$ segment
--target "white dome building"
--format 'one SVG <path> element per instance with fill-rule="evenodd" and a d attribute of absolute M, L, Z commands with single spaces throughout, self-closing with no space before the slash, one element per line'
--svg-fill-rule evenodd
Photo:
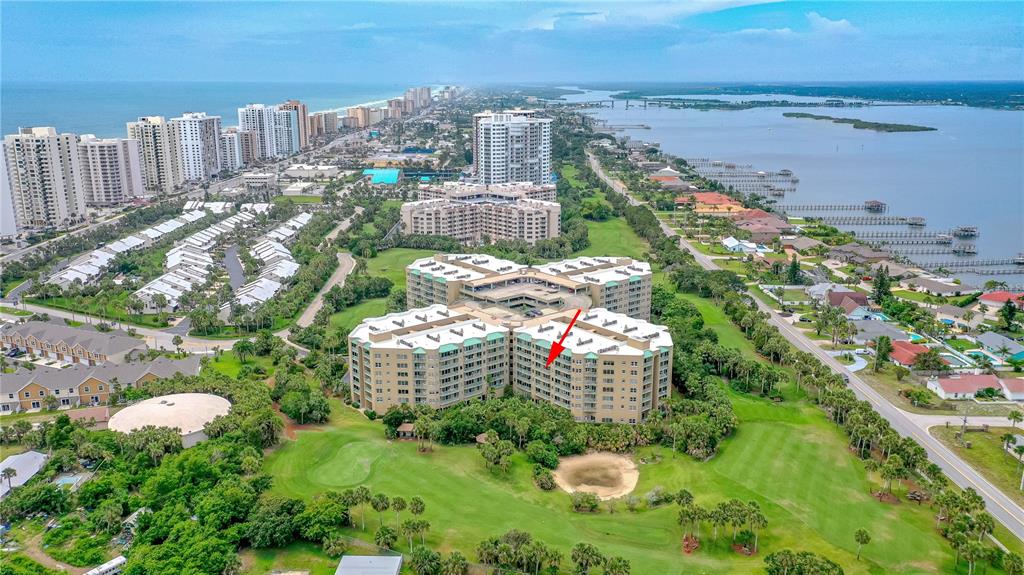
<path fill-rule="evenodd" d="M 148 426 L 177 428 L 181 434 L 183 446 L 187 448 L 207 439 L 204 429 L 205 425 L 220 415 L 228 415 L 231 405 L 229 401 L 217 395 L 198 393 L 182 393 L 151 398 L 130 406 L 114 414 L 107 423 L 110 430 L 126 433 Z"/>

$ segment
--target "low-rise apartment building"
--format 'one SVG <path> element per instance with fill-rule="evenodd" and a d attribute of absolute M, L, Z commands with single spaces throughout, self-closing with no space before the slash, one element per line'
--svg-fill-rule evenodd
<path fill-rule="evenodd" d="M 530 267 L 482 254 L 439 254 L 432 257 L 419 259 L 407 266 L 407 304 L 410 308 L 438 303 L 449 304 L 462 300 L 477 302 L 481 305 L 520 309 L 542 315 L 559 309 L 600 307 L 641 319 L 650 319 L 652 272 L 649 264 L 626 257 L 581 257 Z"/>
<path fill-rule="evenodd" d="M 30 355 L 51 358 L 71 364 L 83 364 L 92 366 L 108 362 L 123 363 L 134 353 L 147 351 L 148 347 L 143 340 L 128 336 L 76 328 L 38 321 L 30 321 L 24 323 L 3 325 L 0 329 L 0 345 L 4 350 L 19 349 Z M 9 377 L 5 375 L 1 379 Z"/>

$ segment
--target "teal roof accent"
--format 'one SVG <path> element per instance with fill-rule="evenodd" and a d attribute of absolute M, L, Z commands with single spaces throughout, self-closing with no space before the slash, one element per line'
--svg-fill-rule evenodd
<path fill-rule="evenodd" d="M 482 341 L 480 338 L 467 338 L 463 343 L 463 345 L 467 347 L 473 345 L 478 345 L 482 344 L 483 339 Z"/>
<path fill-rule="evenodd" d="M 610 281 L 605 284 L 607 288 L 608 287 L 615 287 L 619 285 L 619 283 L 615 281 Z"/>
<path fill-rule="evenodd" d="M 643 353 L 643 357 L 648 358 L 653 356 L 653 354 L 651 351 L 647 350 L 646 349 Z"/>
<path fill-rule="evenodd" d="M 518 339 L 526 341 L 530 341 L 533 339 L 532 338 L 529 334 L 525 333 L 521 333 L 517 336 L 517 340 Z"/>
<path fill-rule="evenodd" d="M 662 346 L 658 349 L 662 352 L 667 352 L 671 349 L 670 348 L 666 346 Z"/>
<path fill-rule="evenodd" d="M 636 282 L 641 280 L 641 278 L 639 276 L 633 275 L 629 277 L 629 282 Z"/>
<path fill-rule="evenodd" d="M 410 272 L 414 275 L 419 275 L 421 274 L 420 270 L 414 269 Z"/>
<path fill-rule="evenodd" d="M 454 344 L 445 344 L 440 346 L 439 351 L 439 352 L 443 353 L 456 350 L 458 349 L 458 346 Z"/>
<path fill-rule="evenodd" d="M 426 351 L 421 347 L 417 347 L 417 348 L 413 350 L 413 354 L 418 354 L 423 355 L 421 354 L 426 354 Z"/>
<path fill-rule="evenodd" d="M 372 342 L 368 341 L 364 343 L 363 346 L 366 349 L 370 349 L 371 347 L 371 343 Z"/>
<path fill-rule="evenodd" d="M 504 334 L 499 332 L 493 332 L 495 333 L 488 334 L 486 337 L 487 341 L 492 341 L 502 339 L 504 338 Z"/>
<path fill-rule="evenodd" d="M 594 352 L 590 352 L 583 356 L 587 359 L 598 359 L 599 356 L 595 353 Z"/>
<path fill-rule="evenodd" d="M 436 281 L 442 283 L 446 283 L 446 279 L 440 276 L 433 278 L 435 282 Z"/>

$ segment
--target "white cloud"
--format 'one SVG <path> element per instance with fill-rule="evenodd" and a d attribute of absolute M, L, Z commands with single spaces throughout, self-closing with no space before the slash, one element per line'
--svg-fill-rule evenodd
<path fill-rule="evenodd" d="M 858 29 L 846 19 L 832 20 L 813 11 L 805 14 L 812 31 L 819 34 L 836 35 L 851 35 L 860 33 Z"/>
<path fill-rule="evenodd" d="M 604 26 L 626 28 L 675 25 L 675 19 L 702 13 L 719 11 L 742 6 L 775 2 L 779 0 L 683 0 L 616 2 L 603 2 L 599 0 L 582 0 L 578 2 L 569 2 L 568 6 L 556 9 L 545 9 L 532 16 L 521 28 L 531 30 L 552 30 L 568 25 L 577 26 Z"/>

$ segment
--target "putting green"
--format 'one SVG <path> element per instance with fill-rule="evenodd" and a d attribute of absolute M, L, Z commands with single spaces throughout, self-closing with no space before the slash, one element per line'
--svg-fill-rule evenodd
<path fill-rule="evenodd" d="M 375 463 L 380 459 L 387 456 L 382 446 L 361 441 L 357 441 L 338 446 L 324 458 L 318 460 L 311 466 L 306 474 L 309 481 L 330 488 L 340 489 L 357 486 L 367 481 L 371 475 Z"/>

